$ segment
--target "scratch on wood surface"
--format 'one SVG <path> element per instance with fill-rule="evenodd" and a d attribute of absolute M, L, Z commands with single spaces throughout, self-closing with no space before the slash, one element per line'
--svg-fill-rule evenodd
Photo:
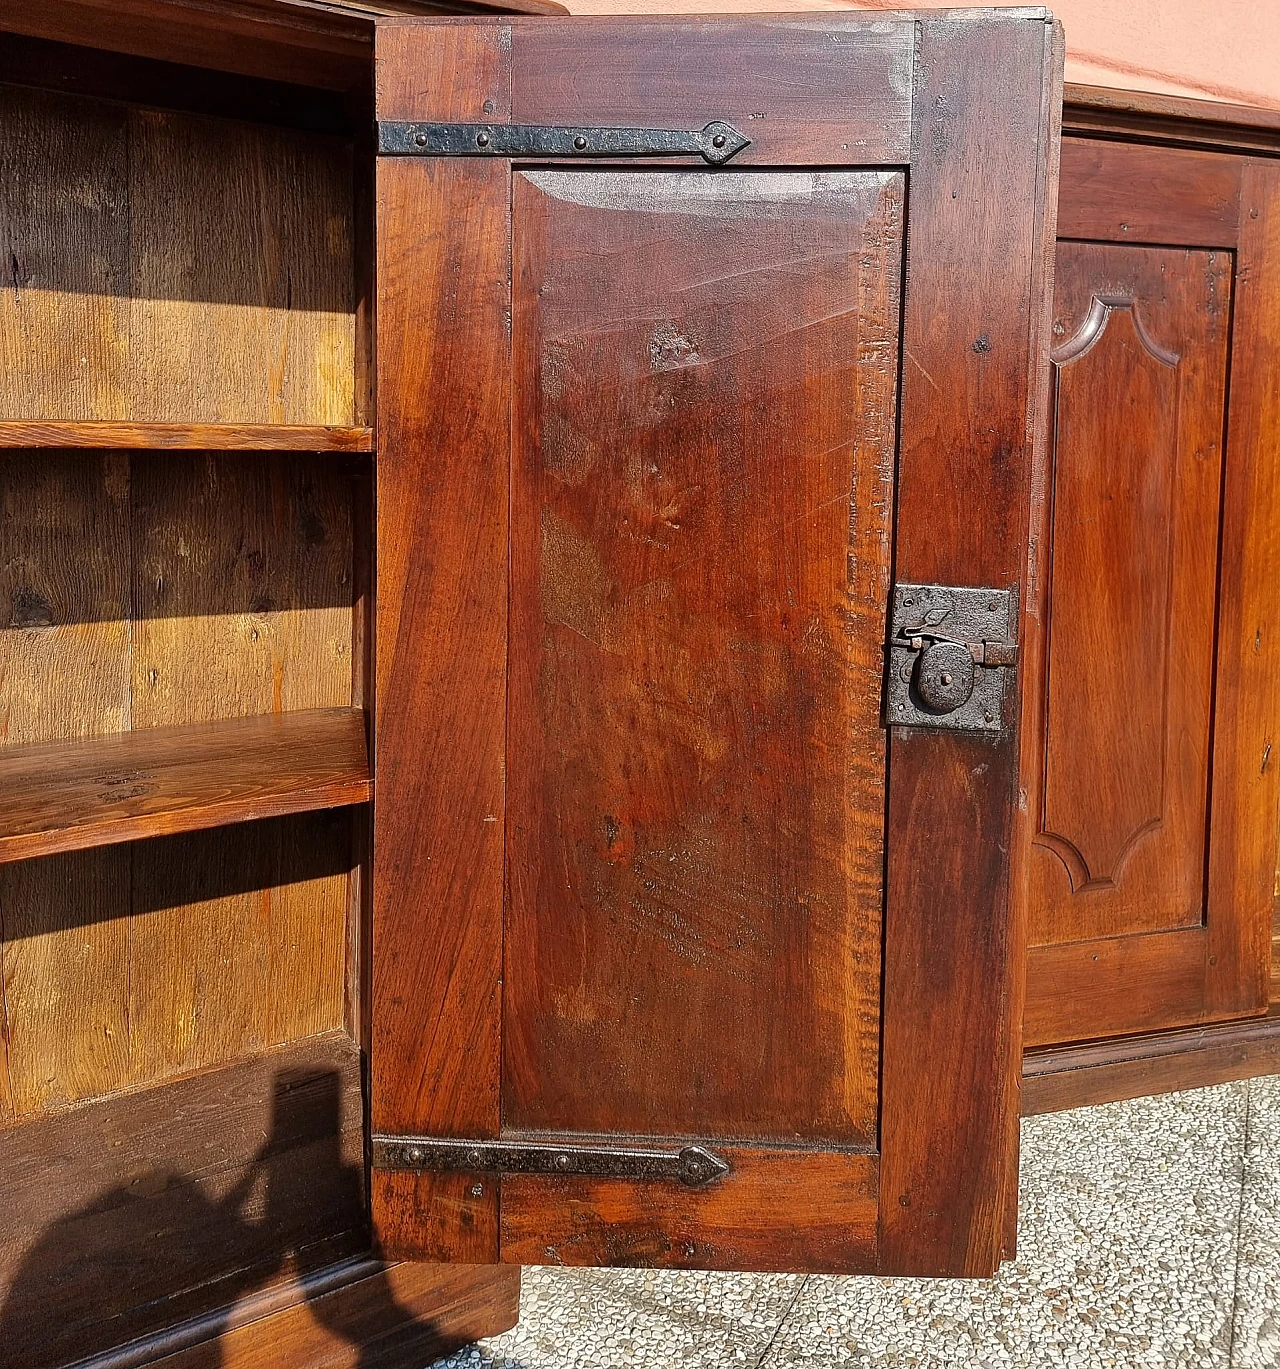
<path fill-rule="evenodd" d="M 906 348 L 905 353 L 907 358 L 926 379 L 936 393 L 941 394 L 941 390 L 932 376 L 915 357 L 909 348 Z"/>

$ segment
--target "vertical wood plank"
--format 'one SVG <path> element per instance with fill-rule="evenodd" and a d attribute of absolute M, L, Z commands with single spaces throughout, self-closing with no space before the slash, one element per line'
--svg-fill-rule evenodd
<path fill-rule="evenodd" d="M 130 417 L 123 380 L 128 354 L 128 235 L 126 111 L 119 105 L 7 86 L 0 89 L 0 251 L 0 415 L 7 419 L 119 419 Z"/>
<path fill-rule="evenodd" d="M 354 297 L 351 228 L 352 175 L 350 146 L 340 140 L 187 115 L 136 110 L 130 113 L 131 390 L 128 416 L 146 421 L 350 424 L 354 413 Z"/>
<path fill-rule="evenodd" d="M 151 454 L 135 456 L 133 531 L 135 548 L 133 689 L 135 725 L 147 727 L 348 704 L 351 696 L 352 542 L 350 484 L 343 473 L 302 456 L 193 455 L 179 465 Z M 133 961 L 135 1065 L 140 1081 L 231 1059 L 239 1052 L 341 1025 L 348 863 L 306 869 L 306 852 L 312 841 L 350 843 L 349 819 L 340 815 L 336 829 L 319 816 L 312 822 L 261 825 L 135 847 Z M 241 873 L 235 891 L 225 891 L 228 870 L 238 864 Z M 282 863 L 295 873 L 288 881 L 278 878 Z"/>
<path fill-rule="evenodd" d="M 128 898 L 130 865 L 128 848 L 119 846 L 0 866 L 0 899 L 4 912 L 4 999 L 11 1030 L 9 1066 L 14 1116 L 23 1117 L 116 1090 L 130 1083 Z"/>
<path fill-rule="evenodd" d="M 13 456 L 0 469 L 0 740 L 15 744 L 115 732 L 130 726 L 129 653 L 129 462 L 123 455 L 41 453 Z M 103 850 L 0 866 L 0 949 L 12 1111 L 17 1117 L 122 1087 L 129 1081 L 127 996 L 129 852 Z"/>
<path fill-rule="evenodd" d="M 1218 1016 L 1264 1012 L 1268 1004 L 1271 919 L 1277 864 L 1276 812 L 1280 789 L 1280 599 L 1275 586 L 1280 558 L 1280 372 L 1274 359 L 1280 354 L 1280 166 L 1260 159 L 1247 161 L 1243 172 L 1227 437 L 1220 580 L 1217 681 L 1211 803 L 1209 900 L 1226 915 L 1208 917 L 1209 963 L 1206 972 L 1206 1010 Z"/>
<path fill-rule="evenodd" d="M 497 1136 L 499 1126 L 500 1013 L 505 821 L 505 732 L 510 371 L 510 168 L 506 162 L 383 160 L 378 164 L 378 573 L 376 697 L 377 806 L 375 810 L 371 1114 L 373 1131 Z M 384 1252 L 406 1251 L 418 1258 L 492 1262 L 498 1259 L 497 1185 L 468 1174 L 431 1177 L 373 1172 L 374 1229 Z M 481 91 L 495 91 L 487 118 L 509 118 L 508 34 L 500 25 L 455 26 L 436 66 L 424 71 L 419 48 L 379 53 L 379 118 L 404 117 L 388 90 L 399 80 L 430 91 L 431 112 L 414 117 L 456 118 Z M 423 1023 L 422 1004 L 441 1005 L 428 1026 Z"/>
<path fill-rule="evenodd" d="M 1019 25 L 969 12 L 962 16 L 921 15 L 910 186 L 896 580 L 1009 587 L 1021 583 L 1026 560 L 1031 441 L 1027 419 L 1036 409 L 1033 332 L 1044 322 L 1033 288 L 1043 275 L 1043 223 L 1051 105 L 1060 99 L 1060 67 L 1041 105 L 1052 24 L 1030 17 Z M 880 1259 L 894 1274 L 990 1274 L 1005 1242 L 1009 1155 L 1017 1146 L 1020 1026 L 1013 1018 L 1024 933 L 1013 922 L 1024 911 L 1011 901 L 1009 864 L 1018 779 L 1016 728 L 997 739 L 899 729 L 890 740 Z M 1029 109 L 1041 113 L 1035 137 L 1025 126 Z M 1005 717 L 1017 718 L 1015 688 Z"/>

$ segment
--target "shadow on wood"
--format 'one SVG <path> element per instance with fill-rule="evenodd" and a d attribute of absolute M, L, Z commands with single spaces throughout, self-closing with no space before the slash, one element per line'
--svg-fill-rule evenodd
<path fill-rule="evenodd" d="M 328 1363 L 325 1350 L 365 1369 L 399 1362 L 411 1351 L 417 1365 L 476 1334 L 477 1270 L 442 1271 L 424 1298 L 419 1270 L 387 1268 L 369 1257 L 358 1053 L 346 1036 L 335 1033 L 230 1067 L 0 1130 L 0 1205 L 7 1213 L 0 1241 L 0 1366 L 60 1365 L 87 1357 L 98 1366 L 152 1363 L 207 1367 L 256 1362 L 245 1344 L 250 1325 L 301 1302 L 283 1318 L 266 1363 L 301 1363 Z M 486 1305 L 483 1334 L 512 1323 L 516 1282 L 507 1276 Z M 424 1306 L 441 1312 L 438 1326 Z"/>

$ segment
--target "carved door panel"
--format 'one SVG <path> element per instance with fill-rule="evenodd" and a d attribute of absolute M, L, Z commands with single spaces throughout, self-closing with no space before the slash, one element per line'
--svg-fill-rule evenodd
<path fill-rule="evenodd" d="M 1028 777 L 1034 824 L 1029 871 L 1029 965 L 1025 1042 L 1035 1045 L 1151 1030 L 1266 1010 L 1270 868 L 1274 868 L 1274 779 L 1266 773 L 1274 716 L 1274 597 L 1265 590 L 1266 525 L 1276 497 L 1267 446 L 1251 421 L 1260 393 L 1246 371 L 1265 350 L 1266 317 L 1237 261 L 1263 262 L 1276 177 L 1241 159 L 1081 143 L 1065 144 L 1062 220 L 1072 231 L 1126 239 L 1144 236 L 1179 246 L 1063 240 L 1058 247 L 1054 315 L 1054 431 L 1039 540 L 1041 573 L 1032 617 Z"/>
<path fill-rule="evenodd" d="M 443 1260 L 982 1273 L 998 1264 L 1012 1217 L 1016 1160 L 1018 930 L 1013 920 L 1008 851 L 1016 840 L 1018 679 L 1007 662 L 973 666 L 997 692 L 968 727 L 885 728 L 885 645 L 896 581 L 982 587 L 1011 631 L 1022 578 L 1039 349 L 1056 35 L 1044 15 L 627 20 L 517 19 L 385 23 L 378 32 L 378 612 L 372 1084 L 374 1220 L 389 1254 Z"/>

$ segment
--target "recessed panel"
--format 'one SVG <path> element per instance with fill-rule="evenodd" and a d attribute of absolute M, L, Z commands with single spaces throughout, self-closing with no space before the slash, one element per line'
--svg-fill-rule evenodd
<path fill-rule="evenodd" d="M 798 173 L 555 170 L 516 175 L 513 219 L 513 443 L 507 903 L 504 939 L 503 1127 L 873 1144 L 876 1127 L 884 804 L 884 740 L 880 712 L 889 564 L 904 182 L 899 172 Z"/>

